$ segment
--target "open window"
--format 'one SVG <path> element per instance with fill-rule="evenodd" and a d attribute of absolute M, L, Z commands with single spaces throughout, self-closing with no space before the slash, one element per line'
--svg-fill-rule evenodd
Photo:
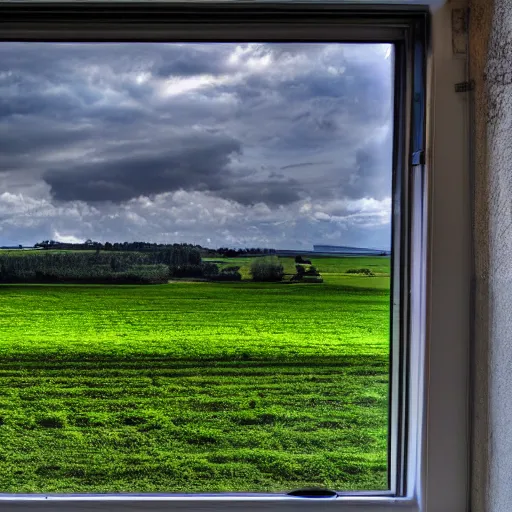
<path fill-rule="evenodd" d="M 426 157 L 427 60 L 429 49 L 429 14 L 427 8 L 294 4 L 14 4 L 0 7 L 0 129 L 4 135 L 0 144 L 0 306 L 2 415 L 0 419 L 0 498 L 21 510 L 45 507 L 54 510 L 132 510 L 268 508 L 318 507 L 345 510 L 418 510 L 423 486 L 429 203 Z"/>

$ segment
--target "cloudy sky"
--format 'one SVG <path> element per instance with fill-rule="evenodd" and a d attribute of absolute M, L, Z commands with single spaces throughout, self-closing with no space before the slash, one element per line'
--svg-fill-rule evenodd
<path fill-rule="evenodd" d="M 392 106 L 392 51 L 388 45 L 309 44 L 91 44 L 1 43 L 0 48 L 0 245 L 32 244 L 43 239 L 117 241 L 188 242 L 206 246 L 259 247 L 310 249 L 316 242 L 387 249 L 390 245 Z"/>

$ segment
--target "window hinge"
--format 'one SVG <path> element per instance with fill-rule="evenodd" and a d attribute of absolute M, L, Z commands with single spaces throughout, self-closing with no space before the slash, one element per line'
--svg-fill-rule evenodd
<path fill-rule="evenodd" d="M 474 88 L 474 80 L 470 80 L 468 81 L 460 82 L 455 84 L 455 92 L 459 93 L 461 92 L 465 92 L 472 91 Z"/>
<path fill-rule="evenodd" d="M 424 165 L 425 163 L 425 154 L 423 150 L 419 150 L 412 153 L 411 161 L 411 165 L 415 166 L 418 165 Z"/>
<path fill-rule="evenodd" d="M 451 21 L 452 27 L 452 52 L 454 57 L 464 57 L 467 55 L 468 47 L 468 8 L 453 8 L 451 13 L 452 17 Z"/>

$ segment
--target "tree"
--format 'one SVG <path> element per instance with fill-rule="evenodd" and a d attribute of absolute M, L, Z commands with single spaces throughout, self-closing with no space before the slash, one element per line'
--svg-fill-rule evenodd
<path fill-rule="evenodd" d="M 254 281 L 269 282 L 281 281 L 284 275 L 284 268 L 277 256 L 271 256 L 269 257 L 259 257 L 252 260 L 251 265 L 250 272 Z"/>
<path fill-rule="evenodd" d="M 110 267 L 113 272 L 118 272 L 122 270 L 122 264 L 120 258 L 116 255 L 112 255 L 110 261 Z"/>

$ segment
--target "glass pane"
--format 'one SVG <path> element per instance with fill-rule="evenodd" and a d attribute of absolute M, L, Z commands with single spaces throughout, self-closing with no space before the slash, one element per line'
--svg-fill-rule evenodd
<path fill-rule="evenodd" d="M 282 492 L 305 486 L 324 486 L 338 490 L 386 489 L 390 319 L 390 277 L 393 47 L 382 44 L 94 44 L 1 43 L 0 51 L 0 493 L 81 492 Z"/>

